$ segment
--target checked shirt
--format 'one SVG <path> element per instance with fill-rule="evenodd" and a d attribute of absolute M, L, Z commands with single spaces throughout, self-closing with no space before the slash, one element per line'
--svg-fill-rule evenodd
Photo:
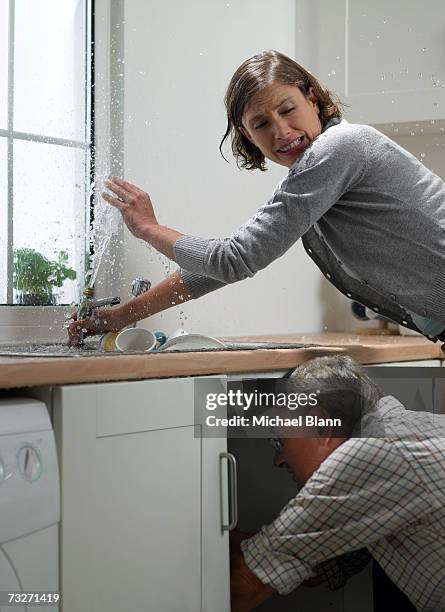
<path fill-rule="evenodd" d="M 263 583 L 270 585 L 281 594 L 288 594 L 307 578 L 316 574 L 325 576 L 331 587 L 341 586 L 354 569 L 347 571 L 348 556 L 359 570 L 361 564 L 357 560 L 367 549 L 391 579 L 407 596 L 420 612 L 445 612 L 445 416 L 430 413 L 407 411 L 394 397 L 388 396 L 380 400 L 376 409 L 362 419 L 360 437 L 351 437 L 333 452 L 321 465 L 295 497 L 289 501 L 275 520 L 241 545 L 247 565 Z"/>

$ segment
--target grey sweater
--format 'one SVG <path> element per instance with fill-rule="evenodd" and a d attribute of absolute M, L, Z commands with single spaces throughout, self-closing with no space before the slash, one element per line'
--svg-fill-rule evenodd
<path fill-rule="evenodd" d="M 347 296 L 408 327 L 420 331 L 415 323 L 424 318 L 445 324 L 445 183 L 412 155 L 372 127 L 352 124 L 334 118 L 295 162 L 268 202 L 229 237 L 216 239 L 183 236 L 176 241 L 174 249 L 184 282 L 192 297 L 196 298 L 226 284 L 250 277 L 283 254 L 302 236 L 306 251 L 330 281 Z"/>

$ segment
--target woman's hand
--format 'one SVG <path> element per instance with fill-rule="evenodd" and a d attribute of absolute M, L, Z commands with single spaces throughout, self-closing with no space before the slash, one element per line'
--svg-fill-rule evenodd
<path fill-rule="evenodd" d="M 105 186 L 113 193 L 115 197 L 106 192 L 102 193 L 103 199 L 120 211 L 125 223 L 130 231 L 135 237 L 147 240 L 150 229 L 158 224 L 149 195 L 134 185 L 128 182 L 113 176 L 109 180 L 105 181 Z"/>
<path fill-rule="evenodd" d="M 143 239 L 171 260 L 175 261 L 174 245 L 176 241 L 182 234 L 174 230 L 158 224 L 149 195 L 137 187 L 116 177 L 111 177 L 105 183 L 106 187 L 117 197 L 114 197 L 107 193 L 102 193 L 103 199 L 120 210 L 125 223 L 130 231 L 135 237 Z"/>
<path fill-rule="evenodd" d="M 68 326 L 68 346 L 79 346 L 81 336 L 90 336 L 111 331 L 120 331 L 126 324 L 121 317 L 118 309 L 109 309 L 103 308 L 93 310 L 91 316 L 85 319 L 77 320 L 77 314 L 73 313 L 70 318 L 74 321 Z"/>

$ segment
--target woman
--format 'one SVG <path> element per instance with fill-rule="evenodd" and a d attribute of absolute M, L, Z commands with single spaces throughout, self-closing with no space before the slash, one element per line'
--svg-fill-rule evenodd
<path fill-rule="evenodd" d="M 275 51 L 267 51 L 246 60 L 234 74 L 225 96 L 228 124 L 222 143 L 230 136 L 234 155 L 240 168 L 265 170 L 265 158 L 290 169 L 266 205 L 229 237 L 222 239 L 207 239 L 188 236 L 158 224 L 149 196 L 137 187 L 115 177 L 105 183 L 111 194 L 103 193 L 104 200 L 119 209 L 130 231 L 179 264 L 180 269 L 148 292 L 113 310 L 98 310 L 90 320 L 74 322 L 70 328 L 70 342 L 75 345 L 81 328 L 91 333 L 116 330 L 180 302 L 199 297 L 226 284 L 252 276 L 284 253 L 301 237 L 306 251 L 329 280 L 346 296 L 371 308 L 383 316 L 422 333 L 434 341 L 445 339 L 445 183 L 404 149 L 371 127 L 351 124 L 342 119 L 339 105 L 312 75 L 291 59 Z"/>

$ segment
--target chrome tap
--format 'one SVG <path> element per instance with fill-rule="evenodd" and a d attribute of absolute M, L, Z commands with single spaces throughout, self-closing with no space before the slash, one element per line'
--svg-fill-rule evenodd
<path fill-rule="evenodd" d="M 136 278 L 132 281 L 131 292 L 134 297 L 137 297 L 151 288 L 151 283 L 148 279 Z M 137 325 L 136 321 L 131 327 L 135 328 Z"/>
<path fill-rule="evenodd" d="M 87 288 L 84 292 L 84 296 L 77 306 L 77 318 L 78 320 L 86 318 L 90 316 L 93 309 L 98 308 L 109 305 L 116 305 L 120 303 L 120 297 L 109 297 L 101 298 L 97 299 L 92 296 L 92 291 L 91 293 Z"/>
<path fill-rule="evenodd" d="M 83 296 L 77 307 L 77 320 L 88 318 L 94 309 L 109 305 L 115 305 L 120 303 L 120 297 L 107 297 L 98 299 L 94 298 L 94 289 L 90 287 L 84 288 Z M 79 344 L 83 346 L 84 338 L 84 333 L 81 331 L 79 338 Z"/>
<path fill-rule="evenodd" d="M 131 292 L 134 297 L 136 297 L 147 291 L 151 288 L 151 282 L 148 280 L 140 278 L 135 278 L 132 282 Z"/>

